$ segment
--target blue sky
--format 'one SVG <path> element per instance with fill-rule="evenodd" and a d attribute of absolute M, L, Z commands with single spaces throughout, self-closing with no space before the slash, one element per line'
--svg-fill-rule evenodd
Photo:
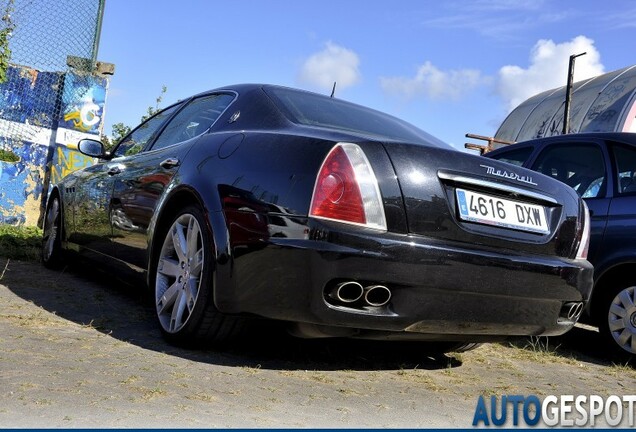
<path fill-rule="evenodd" d="M 114 122 L 136 125 L 148 106 L 153 104 L 163 85 L 168 86 L 162 106 L 195 93 L 235 83 L 250 82 L 272 83 L 328 93 L 334 80 L 338 82 L 337 97 L 393 114 L 462 149 L 466 132 L 492 136 L 509 111 L 520 102 L 538 92 L 565 84 L 569 54 L 588 53 L 576 60 L 576 81 L 634 64 L 633 44 L 636 39 L 636 2 L 625 0 L 610 1 L 504 0 L 397 0 L 393 2 L 347 0 L 310 2 L 298 0 L 238 1 L 188 0 L 106 0 L 98 59 L 116 64 L 107 99 L 105 131 L 108 135 Z"/>

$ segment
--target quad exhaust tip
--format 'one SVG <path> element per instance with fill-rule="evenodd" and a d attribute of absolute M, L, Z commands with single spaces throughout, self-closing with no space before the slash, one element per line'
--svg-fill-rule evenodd
<path fill-rule="evenodd" d="M 386 286 L 380 285 L 374 285 L 364 288 L 364 299 L 367 304 L 371 306 L 380 307 L 388 304 L 391 298 L 392 294 L 390 290 Z"/>
<path fill-rule="evenodd" d="M 332 291 L 330 295 L 333 299 L 343 303 L 353 303 L 359 300 L 363 297 L 364 293 L 364 288 L 360 283 L 353 281 L 347 281 L 337 284 L 336 286 Z"/>
<path fill-rule="evenodd" d="M 363 287 L 363 285 L 355 281 L 345 281 L 337 284 L 329 293 L 329 297 L 337 302 L 350 307 L 355 303 L 362 306 L 382 307 L 389 303 L 393 294 L 390 289 L 383 285 L 376 284 Z"/>
<path fill-rule="evenodd" d="M 583 302 L 568 302 L 563 305 L 561 309 L 560 317 L 569 321 L 576 323 L 579 319 L 582 313 L 583 309 Z"/>

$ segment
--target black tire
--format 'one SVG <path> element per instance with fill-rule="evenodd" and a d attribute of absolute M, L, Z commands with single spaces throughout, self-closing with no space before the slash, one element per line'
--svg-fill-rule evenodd
<path fill-rule="evenodd" d="M 157 317 L 164 337 L 172 344 L 191 348 L 204 348 L 228 342 L 236 338 L 243 332 L 245 325 L 245 318 L 221 314 L 214 305 L 213 297 L 215 276 L 215 264 L 213 236 L 202 210 L 196 206 L 188 206 L 179 212 L 161 232 L 151 270 L 151 289 Z"/>
<path fill-rule="evenodd" d="M 53 196 L 48 204 L 43 224 L 43 232 L 41 254 L 42 263 L 46 268 L 57 269 L 61 267 L 64 261 L 61 243 L 62 232 L 61 219 L 61 210 L 60 201 L 57 196 Z"/>
<path fill-rule="evenodd" d="M 600 299 L 600 303 L 594 306 L 596 311 L 596 321 L 599 327 L 599 331 L 605 345 L 614 356 L 623 359 L 630 360 L 636 357 L 636 286 L 633 284 L 623 284 L 613 286 L 605 286 L 606 290 Z"/>

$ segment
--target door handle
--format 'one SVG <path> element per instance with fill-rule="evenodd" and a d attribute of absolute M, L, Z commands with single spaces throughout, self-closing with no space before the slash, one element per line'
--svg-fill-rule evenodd
<path fill-rule="evenodd" d="M 163 161 L 159 164 L 162 168 L 167 169 L 173 168 L 178 166 L 181 164 L 180 163 L 179 159 L 175 158 L 168 158 Z"/>

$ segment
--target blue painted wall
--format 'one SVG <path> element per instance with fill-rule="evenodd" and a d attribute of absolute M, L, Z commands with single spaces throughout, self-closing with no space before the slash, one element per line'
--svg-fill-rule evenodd
<path fill-rule="evenodd" d="M 77 142 L 84 137 L 99 138 L 103 123 L 103 116 L 108 79 L 103 77 L 69 72 L 43 72 L 25 67 L 11 66 L 8 71 L 8 80 L 0 85 L 0 149 L 11 151 L 21 159 L 17 162 L 0 162 L 0 223 L 19 225 L 36 225 L 41 216 L 45 197 L 50 181 L 57 181 L 70 172 L 92 164 L 93 160 L 75 151 Z"/>

